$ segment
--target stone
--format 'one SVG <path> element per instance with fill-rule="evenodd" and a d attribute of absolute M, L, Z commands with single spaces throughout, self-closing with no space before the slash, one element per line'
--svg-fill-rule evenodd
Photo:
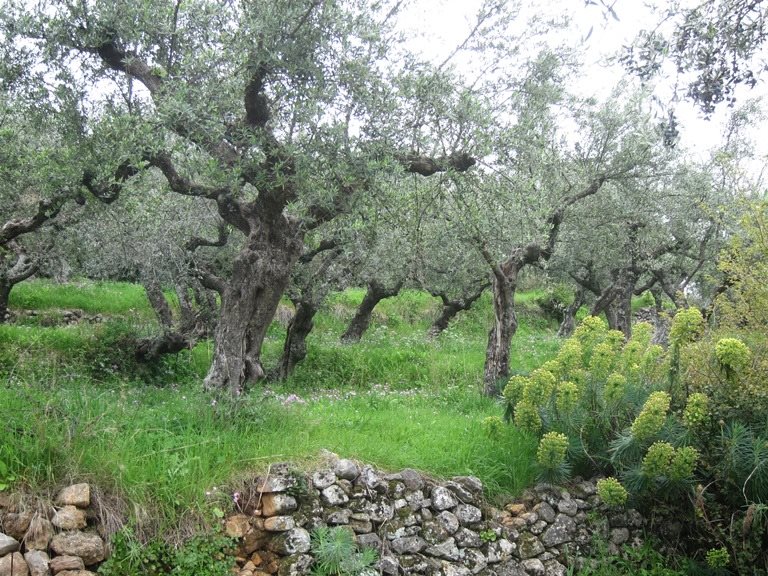
<path fill-rule="evenodd" d="M 347 459 L 340 459 L 333 465 L 335 476 L 346 480 L 353 481 L 359 476 L 359 469 L 357 465 L 354 461 Z"/>
<path fill-rule="evenodd" d="M 80 508 L 87 508 L 90 504 L 90 485 L 86 483 L 79 483 L 63 488 L 58 494 L 55 500 L 55 504 L 62 506 L 70 505 Z"/>
<path fill-rule="evenodd" d="M 394 556 L 390 555 L 386 555 L 381 557 L 377 563 L 376 567 L 382 574 L 397 575 L 399 572 L 399 564 L 397 560 Z"/>
<path fill-rule="evenodd" d="M 54 533 L 53 525 L 47 518 L 41 515 L 35 515 L 31 521 L 28 529 L 24 537 L 25 546 L 27 550 L 47 550 Z"/>
<path fill-rule="evenodd" d="M 629 540 L 630 534 L 629 529 L 625 527 L 617 528 L 611 529 L 610 538 L 610 542 L 619 545 L 623 544 Z"/>
<path fill-rule="evenodd" d="M 60 556 L 55 556 L 50 562 L 50 568 L 54 575 L 65 570 L 80 570 L 85 569 L 83 559 L 77 556 L 65 555 Z"/>
<path fill-rule="evenodd" d="M 468 491 L 477 495 L 481 495 L 483 491 L 483 486 L 481 481 L 479 478 L 472 476 L 458 476 L 452 478 L 452 482 L 453 481 L 459 484 L 463 487 Z"/>
<path fill-rule="evenodd" d="M 313 562 L 313 557 L 304 553 L 290 556 L 281 562 L 278 572 L 277 571 L 278 576 L 303 576 L 310 573 L 311 566 Z"/>
<path fill-rule="evenodd" d="M 465 526 L 475 524 L 482 520 L 482 513 L 480 509 L 470 504 L 460 504 L 455 507 L 454 512 L 460 523 Z"/>
<path fill-rule="evenodd" d="M 321 490 L 327 488 L 336 483 L 337 477 L 334 472 L 329 470 L 315 472 L 312 476 L 312 481 L 315 487 Z"/>
<path fill-rule="evenodd" d="M 422 536 L 429 544 L 436 544 L 448 538 L 451 534 L 444 528 L 443 524 L 436 519 L 430 519 L 432 520 L 427 520 L 422 523 Z"/>
<path fill-rule="evenodd" d="M 497 544 L 503 560 L 509 557 L 514 554 L 517 549 L 517 545 L 504 538 L 502 538 L 497 540 Z"/>
<path fill-rule="evenodd" d="M 404 483 L 397 480 L 389 480 L 388 483 L 387 496 L 391 499 L 395 500 L 400 499 L 404 496 L 406 492 L 406 488 Z"/>
<path fill-rule="evenodd" d="M 483 543 L 479 535 L 475 532 L 466 528 L 462 527 L 453 535 L 457 545 L 461 548 L 480 548 Z"/>
<path fill-rule="evenodd" d="M 283 532 L 291 530 L 295 528 L 295 520 L 290 516 L 274 516 L 264 520 L 264 530 L 271 532 Z"/>
<path fill-rule="evenodd" d="M 0 576 L 29 576 L 29 568 L 22 554 L 18 552 L 14 552 L 1 558 L 0 559 Z"/>
<path fill-rule="evenodd" d="M 374 533 L 370 533 L 366 534 L 359 534 L 356 538 L 357 542 L 360 547 L 365 547 L 377 549 L 380 549 L 382 545 L 382 541 L 378 535 Z"/>
<path fill-rule="evenodd" d="M 471 576 L 472 572 L 466 567 L 452 564 L 446 562 L 442 564 L 441 572 L 443 576 Z"/>
<path fill-rule="evenodd" d="M 421 538 L 416 536 L 411 537 L 399 538 L 391 541 L 391 548 L 398 554 L 416 554 L 420 552 L 425 548 L 427 543 Z"/>
<path fill-rule="evenodd" d="M 286 556 L 301 554 L 305 554 L 310 551 L 311 544 L 310 535 L 308 531 L 302 528 L 294 528 L 280 534 L 271 540 L 268 547 L 270 551 Z"/>
<path fill-rule="evenodd" d="M 380 494 L 386 493 L 388 486 L 387 482 L 370 466 L 365 466 L 356 480 L 367 488 Z"/>
<path fill-rule="evenodd" d="M 339 486 L 334 484 L 326 488 L 321 491 L 321 499 L 323 503 L 329 506 L 340 506 L 348 502 L 349 498 L 345 492 Z"/>
<path fill-rule="evenodd" d="M 298 506 L 297 500 L 293 496 L 283 493 L 268 493 L 262 495 L 262 512 L 264 516 L 268 516 L 285 515 L 297 510 Z"/>
<path fill-rule="evenodd" d="M 549 560 L 544 562 L 545 574 L 547 576 L 567 576 L 568 570 L 565 566 L 556 560 Z"/>
<path fill-rule="evenodd" d="M 406 492 L 405 499 L 409 507 L 414 511 L 418 511 L 423 507 L 424 495 L 421 490 L 417 490 L 412 492 Z"/>
<path fill-rule="evenodd" d="M 0 533 L 0 556 L 2 556 L 10 553 L 19 550 L 20 545 L 19 541 L 12 537 L 3 533 Z"/>
<path fill-rule="evenodd" d="M 532 525 L 539 520 L 538 513 L 534 512 L 528 512 L 518 517 L 522 520 L 525 521 L 527 525 Z"/>
<path fill-rule="evenodd" d="M 543 563 L 537 557 L 532 559 L 528 559 L 521 562 L 521 566 L 528 576 L 545 576 L 545 568 Z"/>
<path fill-rule="evenodd" d="M 56 576 L 97 576 L 97 573 L 87 570 L 66 570 L 61 572 Z"/>
<path fill-rule="evenodd" d="M 439 544 L 428 547 L 424 552 L 425 554 L 447 560 L 457 562 L 459 558 L 459 550 L 453 538 L 449 538 L 449 539 Z"/>
<path fill-rule="evenodd" d="M 410 537 L 417 536 L 421 530 L 419 526 L 412 526 L 410 527 L 400 527 L 391 532 L 387 532 L 387 539 L 392 540 Z"/>
<path fill-rule="evenodd" d="M 326 522 L 330 525 L 344 525 L 349 524 L 351 514 L 352 514 L 351 510 L 342 508 L 343 509 L 335 509 L 326 513 Z"/>
<path fill-rule="evenodd" d="M 250 529 L 244 535 L 238 547 L 238 551 L 242 554 L 246 556 L 265 546 L 271 536 L 269 533 L 259 529 Z"/>
<path fill-rule="evenodd" d="M 261 493 L 266 493 L 285 492 L 297 486 L 299 481 L 298 477 L 296 475 L 280 474 L 270 475 L 259 483 L 256 490 Z"/>
<path fill-rule="evenodd" d="M 373 531 L 373 526 L 372 522 L 365 520 L 360 520 L 350 519 L 348 526 L 357 534 L 363 534 L 368 533 Z"/>
<path fill-rule="evenodd" d="M 519 503 L 513 503 L 505 505 L 504 509 L 514 516 L 519 516 L 527 512 L 527 508 L 525 504 Z"/>
<path fill-rule="evenodd" d="M 460 526 L 460 522 L 458 517 L 454 514 L 448 511 L 444 511 L 436 516 L 436 520 L 444 529 L 448 534 L 452 535 L 458 530 Z"/>
<path fill-rule="evenodd" d="M 394 507 L 385 500 L 376 501 L 371 503 L 367 510 L 371 521 L 377 523 L 382 523 L 392 519 L 394 516 Z"/>
<path fill-rule="evenodd" d="M 578 511 L 578 505 L 574 500 L 570 499 L 564 499 L 559 501 L 557 505 L 558 511 L 562 513 L 572 517 L 576 515 Z"/>
<path fill-rule="evenodd" d="M 518 549 L 520 558 L 524 560 L 535 557 L 541 554 L 545 551 L 545 547 L 540 540 L 536 536 L 529 533 L 522 533 L 518 542 Z"/>
<path fill-rule="evenodd" d="M 530 527 L 529 529 L 532 534 L 538 535 L 542 534 L 547 527 L 547 523 L 543 520 L 539 520 Z"/>
<path fill-rule="evenodd" d="M 24 553 L 24 558 L 27 564 L 29 570 L 30 576 L 50 576 L 51 572 L 49 568 L 49 557 L 46 552 L 39 550 L 32 550 Z"/>
<path fill-rule="evenodd" d="M 572 541 L 577 528 L 575 521 L 570 517 L 562 513 L 557 515 L 556 519 L 544 533 L 541 537 L 543 544 L 548 547 L 557 546 Z"/>
<path fill-rule="evenodd" d="M 51 547 L 57 555 L 65 555 L 78 556 L 82 558 L 86 567 L 102 561 L 105 557 L 105 547 L 101 538 L 96 533 L 76 532 L 57 534 L 51 541 Z"/>
<path fill-rule="evenodd" d="M 403 481 L 405 485 L 408 490 L 413 491 L 421 490 L 424 485 L 424 481 L 421 475 L 415 470 L 406 468 L 402 470 L 400 474 Z"/>
<path fill-rule="evenodd" d="M 63 530 L 79 530 L 85 528 L 87 524 L 86 514 L 85 511 L 72 505 L 66 505 L 55 512 L 51 522 L 54 526 Z"/>
<path fill-rule="evenodd" d="M 457 497 L 460 502 L 473 504 L 476 503 L 476 499 L 475 494 L 469 491 L 460 484 L 454 481 L 447 481 L 443 485 L 447 488 Z"/>
<path fill-rule="evenodd" d="M 448 489 L 441 486 L 437 486 L 431 491 L 432 508 L 437 511 L 451 509 L 457 506 L 458 502 L 451 492 Z"/>
<path fill-rule="evenodd" d="M 461 550 L 461 560 L 464 566 L 468 568 L 474 575 L 486 568 L 488 564 L 487 560 L 480 550 L 474 549 Z"/>
<path fill-rule="evenodd" d="M 534 505 L 533 511 L 538 515 L 539 519 L 543 520 L 548 523 L 554 522 L 556 517 L 556 513 L 552 506 L 545 502 L 541 502 L 535 506 Z"/>
<path fill-rule="evenodd" d="M 525 572 L 515 560 L 509 560 L 505 562 L 494 568 L 494 572 L 496 573 L 496 576 L 527 576 L 526 572 Z"/>
<path fill-rule="evenodd" d="M 243 514 L 237 514 L 226 519 L 225 524 L 225 532 L 229 537 L 238 539 L 244 537 L 251 527 L 249 517 Z"/>
<path fill-rule="evenodd" d="M 29 511 L 23 511 L 18 513 L 10 512 L 4 515 L 2 525 L 4 533 L 9 536 L 17 540 L 22 540 L 29 527 L 33 514 Z"/>

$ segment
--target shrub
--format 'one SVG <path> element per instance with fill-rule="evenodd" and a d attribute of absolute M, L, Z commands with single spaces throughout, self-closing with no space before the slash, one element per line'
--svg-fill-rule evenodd
<path fill-rule="evenodd" d="M 321 526 L 312 531 L 311 538 L 312 543 L 311 552 L 315 560 L 312 573 L 318 576 L 356 576 L 362 573 L 371 566 L 377 560 L 377 554 L 374 549 L 368 548 L 358 551 L 354 533 L 347 527 L 338 527 L 330 528 Z"/>
<path fill-rule="evenodd" d="M 605 504 L 612 507 L 618 507 L 622 506 L 626 503 L 628 496 L 628 492 L 620 482 L 615 477 L 609 477 L 598 481 L 596 485 L 598 495 Z"/>

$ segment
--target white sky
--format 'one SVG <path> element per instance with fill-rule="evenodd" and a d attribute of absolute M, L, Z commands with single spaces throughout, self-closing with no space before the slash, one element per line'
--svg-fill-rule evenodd
<path fill-rule="evenodd" d="M 570 25 L 556 38 L 572 46 L 581 47 L 584 58 L 584 76 L 573 88 L 582 96 L 594 96 L 601 99 L 606 98 L 619 81 L 628 74 L 621 66 L 607 64 L 605 59 L 616 54 L 622 46 L 630 43 L 641 29 L 654 29 L 659 19 L 641 0 L 615 0 L 614 9 L 620 20 L 605 16 L 600 6 L 585 6 L 584 0 L 529 0 L 521 15 L 522 22 L 529 16 L 567 17 Z M 439 63 L 462 41 L 473 27 L 476 13 L 483 0 L 416 0 L 403 16 L 404 26 L 418 36 L 411 48 L 419 51 L 432 62 Z M 725 120 L 731 111 L 726 105 L 721 105 L 711 120 L 705 120 L 697 109 L 680 94 L 676 97 L 670 84 L 656 86 L 654 93 L 664 105 L 673 106 L 681 126 L 680 145 L 701 157 L 720 142 Z M 753 134 L 759 159 L 749 170 L 760 173 L 768 156 L 768 142 L 759 137 L 768 124 L 759 123 L 754 127 Z M 753 90 L 745 89 L 738 93 L 739 101 L 765 96 L 768 91 L 764 80 Z M 461 61 L 458 57 L 455 62 L 461 68 Z"/>

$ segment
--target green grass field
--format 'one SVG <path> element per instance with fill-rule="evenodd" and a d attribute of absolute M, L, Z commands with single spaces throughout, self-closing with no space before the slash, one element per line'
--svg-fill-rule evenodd
<path fill-rule="evenodd" d="M 75 479 L 91 481 L 126 507 L 115 512 L 156 528 L 175 526 L 188 511 L 201 510 L 212 487 L 225 491 L 277 460 L 311 464 L 324 449 L 392 470 L 409 466 L 439 477 L 470 473 L 483 479 L 490 496 L 502 499 L 520 492 L 533 481 L 534 440 L 510 426 L 492 440 L 483 432 L 482 419 L 503 412 L 499 403 L 480 394 L 486 334 L 492 315 L 487 295 L 437 340 L 427 340 L 426 331 L 439 308 L 435 299 L 414 290 L 380 303 L 370 329 L 358 345 L 340 345 L 338 338 L 364 293 L 358 289 L 332 295 L 320 315 L 308 342 L 310 351 L 291 379 L 279 385 L 256 385 L 244 400 L 223 402 L 203 393 L 201 383 L 210 359 L 210 341 L 150 367 L 138 367 L 121 343 L 127 336 L 152 332 L 152 315 L 140 287 L 128 284 L 80 282 L 75 286 L 38 281 L 18 286 L 10 303 L 16 311 L 33 309 L 54 319 L 60 309 L 77 309 L 104 316 L 101 322 L 62 326 L 29 323 L 0 326 L 0 372 L 6 384 L 0 388 L 0 420 L 7 423 L 0 438 L 0 484 L 44 491 Z M 525 373 L 556 353 L 559 343 L 554 334 L 556 326 L 539 315 L 529 293 L 520 296 L 521 323 L 512 350 L 514 370 Z M 264 349 L 265 366 L 277 361 L 285 329 L 273 322 Z"/>

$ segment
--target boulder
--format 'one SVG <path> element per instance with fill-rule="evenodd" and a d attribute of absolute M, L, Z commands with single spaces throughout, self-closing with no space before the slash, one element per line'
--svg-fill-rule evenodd
<path fill-rule="evenodd" d="M 87 508 L 90 504 L 90 486 L 86 483 L 81 483 L 67 486 L 59 492 L 55 500 L 55 503 L 60 506 L 65 506 L 69 505 L 81 508 Z"/>
<path fill-rule="evenodd" d="M 101 538 L 96 533 L 76 532 L 57 534 L 51 541 L 51 547 L 57 555 L 65 555 L 78 556 L 83 559 L 85 566 L 89 566 L 102 561 L 105 557 L 105 547 Z"/>
<path fill-rule="evenodd" d="M 29 576 L 29 568 L 21 553 L 17 552 L 14 552 L 1 558 L 0 559 L 0 576 Z"/>

